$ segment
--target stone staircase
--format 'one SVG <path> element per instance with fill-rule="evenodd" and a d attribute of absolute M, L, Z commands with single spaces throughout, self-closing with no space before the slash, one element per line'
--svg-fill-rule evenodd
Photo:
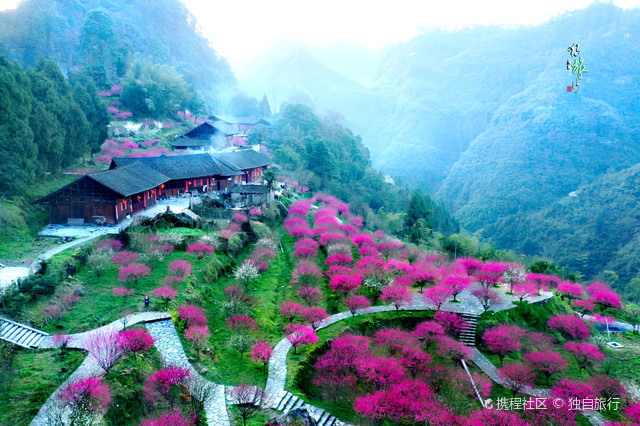
<path fill-rule="evenodd" d="M 38 348 L 40 344 L 49 334 L 22 324 L 3 318 L 0 327 L 0 339 L 7 341 L 26 348 L 33 349 Z"/>
<path fill-rule="evenodd" d="M 463 313 L 459 314 L 467 323 L 465 327 L 460 333 L 459 340 L 463 343 L 468 346 L 475 347 L 476 333 L 477 324 L 479 315 Z"/>
<path fill-rule="evenodd" d="M 198 221 L 202 218 L 201 217 L 189 209 L 185 209 L 180 212 L 181 215 L 189 220 Z"/>
<path fill-rule="evenodd" d="M 281 391 L 278 397 L 271 405 L 270 407 L 276 410 L 281 411 L 286 414 L 293 410 L 298 408 L 306 410 L 309 414 L 311 418 L 315 421 L 317 426 L 349 426 L 349 425 L 339 420 L 323 409 L 306 404 L 301 398 L 286 391 Z"/>

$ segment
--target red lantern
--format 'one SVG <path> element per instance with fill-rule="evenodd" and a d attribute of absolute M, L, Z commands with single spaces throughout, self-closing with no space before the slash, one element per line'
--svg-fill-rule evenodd
<path fill-rule="evenodd" d="M 160 187 L 162 189 L 166 186 L 163 184 L 161 184 Z"/>
<path fill-rule="evenodd" d="M 142 198 L 138 195 L 137 198 L 138 201 Z"/>

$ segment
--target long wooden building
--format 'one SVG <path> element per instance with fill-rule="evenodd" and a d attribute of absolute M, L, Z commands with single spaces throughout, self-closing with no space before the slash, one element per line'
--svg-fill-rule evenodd
<path fill-rule="evenodd" d="M 260 181 L 265 170 L 269 168 L 271 163 L 269 158 L 251 149 L 247 149 L 228 153 L 202 154 L 137 158 L 113 158 L 109 170 L 88 174 L 39 200 L 40 202 L 49 204 L 50 224 L 63 224 L 71 222 L 93 223 L 95 217 L 104 217 L 109 224 L 115 224 L 132 214 L 154 205 L 159 198 L 176 196 L 183 192 L 204 192 L 225 190 L 235 185 Z"/>

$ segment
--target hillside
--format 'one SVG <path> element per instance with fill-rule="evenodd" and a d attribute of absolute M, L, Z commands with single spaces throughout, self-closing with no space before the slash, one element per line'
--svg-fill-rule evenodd
<path fill-rule="evenodd" d="M 40 56 L 55 59 L 65 73 L 77 72 L 84 66 L 88 67 L 97 84 L 101 86 L 116 82 L 126 72 L 127 66 L 136 54 L 153 57 L 154 61 L 176 68 L 195 89 L 201 92 L 211 107 L 223 105 L 236 93 L 236 80 L 226 60 L 218 55 L 205 37 L 201 36 L 195 18 L 179 0 L 160 0 L 151 2 L 143 0 L 122 1 L 102 0 L 24 0 L 17 9 L 0 13 L 0 51 L 11 60 L 17 60 L 25 66 L 33 65 Z"/>

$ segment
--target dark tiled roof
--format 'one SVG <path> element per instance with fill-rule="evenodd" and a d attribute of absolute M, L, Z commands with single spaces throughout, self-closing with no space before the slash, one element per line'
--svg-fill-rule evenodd
<path fill-rule="evenodd" d="M 184 137 L 202 139 L 209 139 L 209 137 L 213 135 L 216 131 L 215 127 L 210 122 L 204 122 L 193 129 L 187 132 L 183 135 Z"/>
<path fill-rule="evenodd" d="M 272 163 L 266 156 L 252 149 L 241 150 L 232 152 L 215 154 L 215 157 L 232 167 L 241 170 L 247 170 L 266 166 Z"/>
<path fill-rule="evenodd" d="M 209 118 L 215 121 L 221 121 L 230 124 L 259 124 L 270 125 L 270 122 L 262 118 L 254 116 L 245 116 L 241 117 L 226 115 L 213 115 L 209 117 Z"/>
<path fill-rule="evenodd" d="M 181 136 L 173 141 L 172 144 L 175 147 L 202 147 L 210 145 L 210 139 L 197 139 Z"/>
<path fill-rule="evenodd" d="M 223 134 L 228 136 L 231 135 L 235 135 L 240 133 L 236 128 L 229 124 L 225 122 L 221 121 L 217 121 L 213 123 L 213 127 L 220 131 Z"/>
<path fill-rule="evenodd" d="M 229 193 L 248 194 L 263 194 L 268 192 L 268 189 L 266 185 L 256 185 L 251 184 L 247 185 L 236 185 L 229 189 Z"/>
<path fill-rule="evenodd" d="M 128 164 L 128 165 L 100 172 L 85 175 L 90 178 L 119 194 L 125 197 L 152 189 L 163 183 L 170 181 L 169 177 L 137 161 Z"/>

